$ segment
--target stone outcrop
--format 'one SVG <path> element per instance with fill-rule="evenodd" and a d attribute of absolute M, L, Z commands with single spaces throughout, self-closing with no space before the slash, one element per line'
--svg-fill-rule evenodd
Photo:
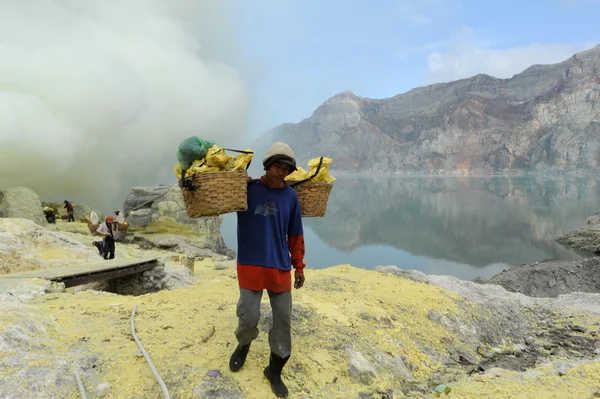
<path fill-rule="evenodd" d="M 4 190 L 0 190 L 0 218 L 19 218 L 28 219 L 40 225 L 46 225 L 47 222 L 42 210 L 41 202 L 39 196 L 34 192 L 28 188 L 22 187 L 17 187 Z"/>
<path fill-rule="evenodd" d="M 165 268 L 164 261 L 160 261 L 158 266 L 150 270 L 129 276 L 109 280 L 93 288 L 122 295 L 130 295 L 137 296 L 157 292 L 164 289 L 171 290 L 197 283 L 191 271 L 191 270 L 182 266 Z"/>
<path fill-rule="evenodd" d="M 230 250 L 226 246 L 220 232 L 220 226 L 222 222 L 222 217 L 188 218 L 179 186 L 160 185 L 149 187 L 134 187 L 126 199 L 123 210 L 136 234 L 145 237 L 151 242 L 158 242 L 157 247 L 164 247 L 164 241 L 172 242 L 174 236 L 180 236 L 178 243 L 169 246 L 174 248 L 181 243 L 180 247 L 189 249 L 189 245 L 223 254 L 230 254 Z"/>
<path fill-rule="evenodd" d="M 85 245 L 62 233 L 50 231 L 27 219 L 7 218 L 0 218 L 0 275 L 8 273 L 72 265 L 99 260 L 97 251 L 90 246 Z"/>
<path fill-rule="evenodd" d="M 522 293 L 532 297 L 550 297 L 554 298 L 560 295 L 576 292 L 600 293 L 600 256 L 581 261 L 573 260 L 569 261 L 547 260 L 506 270 L 492 277 L 487 283 L 500 285 L 509 291 Z"/>
<path fill-rule="evenodd" d="M 588 255 L 594 254 L 599 255 L 600 253 L 600 213 L 597 213 L 587 219 L 585 225 L 578 229 L 566 233 L 557 238 L 558 242 L 566 247 L 576 250 Z"/>
<path fill-rule="evenodd" d="M 283 124 L 268 132 L 251 146 L 262 155 L 273 141 L 281 140 L 291 145 L 302 164 L 311 158 L 324 155 L 334 158 L 331 170 L 361 172 L 405 173 L 414 172 L 464 174 L 503 172 L 507 173 L 520 172 L 560 173 L 568 171 L 599 169 L 600 162 L 600 45 L 592 49 L 576 54 L 564 62 L 552 65 L 535 65 L 509 79 L 499 79 L 485 75 L 478 75 L 467 79 L 417 88 L 390 98 L 376 99 L 360 97 L 349 91 L 336 95 L 325 102 L 308 118 L 298 123 Z"/>

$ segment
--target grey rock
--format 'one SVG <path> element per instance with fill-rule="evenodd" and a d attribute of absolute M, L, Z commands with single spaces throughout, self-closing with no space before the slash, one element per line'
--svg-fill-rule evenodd
<path fill-rule="evenodd" d="M 512 292 L 519 292 L 532 297 L 556 297 L 563 294 L 578 292 L 600 293 L 600 256 L 580 261 L 547 260 L 506 270 L 490 278 L 491 283 L 500 285 Z"/>
<path fill-rule="evenodd" d="M 170 249 L 178 246 L 187 244 L 187 240 L 182 237 L 178 236 L 162 236 L 156 237 L 151 239 L 151 242 L 157 247 L 163 249 Z"/>
<path fill-rule="evenodd" d="M 379 352 L 374 355 L 375 365 L 379 374 L 383 374 L 387 373 L 395 377 L 395 378 L 408 379 L 412 378 L 412 374 L 400 356 L 391 356 L 387 353 Z"/>
<path fill-rule="evenodd" d="M 230 262 L 216 260 L 214 263 L 216 271 L 217 270 L 223 270 L 228 269 L 231 267 L 229 263 Z"/>
<path fill-rule="evenodd" d="M 578 229 L 566 233 L 566 234 L 559 236 L 556 240 L 565 247 L 574 249 L 587 255 L 596 254 L 600 254 L 600 213 L 596 213 L 596 214 L 588 218 L 585 225 Z"/>
<path fill-rule="evenodd" d="M 377 377 L 377 372 L 375 368 L 372 363 L 367 360 L 361 353 L 353 350 L 348 350 L 349 355 L 350 359 L 348 366 L 348 373 L 351 378 L 356 381 L 367 385 L 371 383 L 373 379 Z"/>
<path fill-rule="evenodd" d="M 106 382 L 100 384 L 94 389 L 94 393 L 99 397 L 103 397 L 108 395 L 110 392 L 110 384 Z"/>
<path fill-rule="evenodd" d="M 48 224 L 42 210 L 41 202 L 39 196 L 34 192 L 28 188 L 22 187 L 16 187 L 3 190 L 0 190 L 0 218 L 21 218 L 30 220 L 42 226 Z"/>

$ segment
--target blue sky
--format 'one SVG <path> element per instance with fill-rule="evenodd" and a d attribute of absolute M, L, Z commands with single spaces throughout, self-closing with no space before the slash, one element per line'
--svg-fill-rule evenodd
<path fill-rule="evenodd" d="M 481 73 L 503 78 L 512 76 L 532 64 L 554 63 L 570 57 L 573 53 L 592 47 L 600 42 L 599 32 L 600 0 L 516 0 L 493 1 L 455 0 L 338 0 L 238 0 L 233 12 L 238 39 L 247 63 L 244 69 L 254 97 L 252 121 L 248 133 L 253 137 L 283 122 L 297 122 L 311 115 L 315 108 L 331 96 L 348 89 L 362 96 L 377 98 L 389 97 L 426 84 L 459 79 Z"/>

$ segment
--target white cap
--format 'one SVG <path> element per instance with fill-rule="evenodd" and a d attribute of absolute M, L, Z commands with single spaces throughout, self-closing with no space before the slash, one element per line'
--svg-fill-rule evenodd
<path fill-rule="evenodd" d="M 295 155 L 291 148 L 286 144 L 282 142 L 275 142 L 269 149 L 266 154 L 263 160 L 263 164 L 267 170 L 275 160 L 286 163 L 292 166 L 292 171 L 296 170 L 296 166 Z M 277 156 L 281 156 L 280 158 Z"/>

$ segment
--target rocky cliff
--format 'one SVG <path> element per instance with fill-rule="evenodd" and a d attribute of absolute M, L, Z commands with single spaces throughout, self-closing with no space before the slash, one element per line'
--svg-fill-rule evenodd
<path fill-rule="evenodd" d="M 323 103 L 310 117 L 296 124 L 284 124 L 267 133 L 252 145 L 259 155 L 275 140 L 283 140 L 291 145 L 301 162 L 316 156 L 327 155 L 336 159 L 331 170 L 394 173 L 409 173 L 413 172 L 466 174 L 473 173 L 539 172 L 552 173 L 584 169 L 598 169 L 600 160 L 600 45 L 555 65 L 535 65 L 509 79 L 499 79 L 483 74 L 467 79 L 417 88 L 388 99 L 363 98 L 347 91 L 337 95 Z"/>

